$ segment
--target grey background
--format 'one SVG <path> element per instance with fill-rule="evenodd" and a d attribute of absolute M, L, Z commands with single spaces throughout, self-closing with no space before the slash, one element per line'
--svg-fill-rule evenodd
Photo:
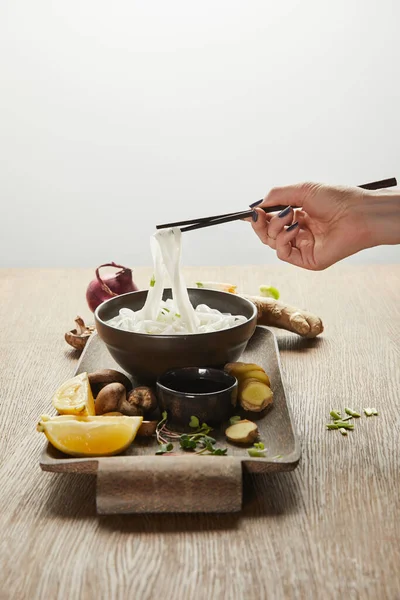
<path fill-rule="evenodd" d="M 272 1 L 202 0 L 201 4 L 182 0 L 53 1 L 1 0 L 0 5 L 0 197 L 1 209 L 0 266 L 91 266 L 109 260 L 136 265 L 150 264 L 149 237 L 158 222 L 238 210 L 264 195 L 271 186 L 309 180 L 351 184 L 400 175 L 400 86 L 398 76 L 400 3 L 393 1 Z M 261 245 L 246 223 L 236 223 L 185 236 L 184 264 L 235 264 L 276 262 L 273 252 Z M 364 262 L 400 262 L 400 247 L 382 247 L 363 252 L 349 261 Z"/>

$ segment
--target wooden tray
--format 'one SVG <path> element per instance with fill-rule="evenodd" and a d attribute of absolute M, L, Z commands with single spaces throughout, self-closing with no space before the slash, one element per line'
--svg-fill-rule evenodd
<path fill-rule="evenodd" d="M 242 508 L 242 470 L 259 473 L 293 470 L 297 466 L 300 456 L 299 444 L 295 433 L 283 383 L 278 348 L 274 334 L 266 328 L 258 326 L 240 360 L 260 364 L 270 376 L 274 397 L 273 407 L 259 419 L 255 413 L 251 418 L 257 421 L 261 438 L 267 449 L 267 458 L 250 458 L 246 448 L 241 448 L 228 443 L 223 432 L 214 430 L 212 434 L 223 447 L 228 447 L 228 455 L 224 457 L 212 456 L 195 456 L 184 453 L 180 456 L 155 456 L 157 444 L 155 438 L 137 438 L 124 454 L 112 457 L 86 458 L 69 458 L 48 444 L 43 451 L 40 463 L 42 470 L 56 472 L 97 473 L 97 513 L 102 514 L 130 513 L 191 512 L 235 512 Z M 98 336 L 94 334 L 89 341 L 76 369 L 76 374 L 106 368 L 121 369 L 115 362 Z"/>

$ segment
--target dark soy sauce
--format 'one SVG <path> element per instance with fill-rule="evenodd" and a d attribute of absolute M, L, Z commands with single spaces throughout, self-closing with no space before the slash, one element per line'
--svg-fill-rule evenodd
<path fill-rule="evenodd" d="M 163 385 L 175 391 L 192 394 L 206 394 L 218 392 L 227 389 L 227 382 L 222 382 L 208 379 L 185 377 L 181 377 L 177 378 L 172 378 Z"/>

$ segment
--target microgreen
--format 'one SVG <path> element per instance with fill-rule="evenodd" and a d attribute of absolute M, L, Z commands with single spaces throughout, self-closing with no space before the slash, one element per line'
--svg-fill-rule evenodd
<path fill-rule="evenodd" d="M 213 455 L 220 456 L 225 456 L 227 453 L 227 448 L 222 449 L 220 448 L 215 448 L 217 449 L 212 449 L 214 450 L 210 453 Z"/>
<path fill-rule="evenodd" d="M 227 454 L 227 449 L 215 448 L 216 439 L 208 435 L 213 429 L 205 423 L 201 423 L 197 416 L 191 416 L 189 426 L 194 430 L 190 433 L 180 434 L 176 432 L 169 430 L 167 426 L 167 420 L 168 416 L 166 410 L 162 414 L 162 418 L 157 425 L 156 431 L 156 435 L 159 446 L 159 448 L 156 454 L 163 454 L 169 452 L 173 449 L 173 444 L 170 440 L 176 440 L 179 444 L 181 450 L 192 452 L 196 454 L 203 454 L 223 456 Z"/>
<path fill-rule="evenodd" d="M 193 434 L 199 434 L 208 435 L 213 429 L 205 423 L 200 424 L 198 417 L 192 415 L 189 423 L 189 427 L 193 429 L 194 429 Z"/>
<path fill-rule="evenodd" d="M 160 444 L 158 449 L 155 454 L 157 455 L 161 455 L 171 451 L 173 450 L 173 445 L 172 443 L 169 443 L 165 444 Z"/>
<path fill-rule="evenodd" d="M 195 450 L 197 446 L 197 441 L 190 438 L 186 435 L 182 435 L 179 440 L 180 446 L 183 450 Z"/>
<path fill-rule="evenodd" d="M 189 424 L 189 427 L 196 429 L 199 428 L 200 424 L 200 423 L 199 419 L 195 416 L 191 416 Z"/>

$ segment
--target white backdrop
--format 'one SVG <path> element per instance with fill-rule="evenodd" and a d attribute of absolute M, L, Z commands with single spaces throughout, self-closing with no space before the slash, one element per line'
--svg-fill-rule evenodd
<path fill-rule="evenodd" d="M 188 0 L 61 0 L 0 0 L 0 187 L 1 217 L 0 266 L 92 266 L 111 260 L 137 266 L 150 263 L 149 238 L 157 222 L 238 210 L 265 194 L 271 186 L 307 180 L 355 184 L 400 174 L 399 2 L 394 0 L 284 0 L 204 0 L 195 3 Z M 237 223 L 186 235 L 184 253 L 184 264 L 235 264 L 275 262 L 274 253 L 260 244 L 246 223 Z M 361 253 L 353 261 L 400 262 L 400 247 L 386 247 Z"/>

